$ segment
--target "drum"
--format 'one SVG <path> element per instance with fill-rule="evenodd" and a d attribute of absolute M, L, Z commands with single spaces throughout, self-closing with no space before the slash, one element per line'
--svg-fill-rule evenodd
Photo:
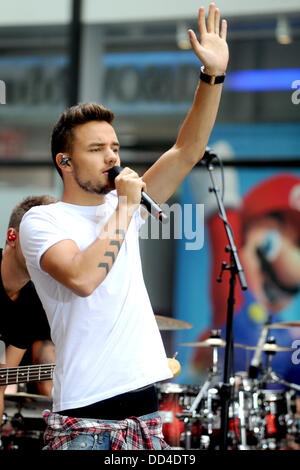
<path fill-rule="evenodd" d="M 51 409 L 51 400 L 47 397 L 37 395 L 33 395 L 25 393 L 17 393 L 15 394 L 9 394 L 5 395 L 5 418 L 1 430 L 2 449 L 7 450 L 41 450 L 43 446 L 43 436 L 45 429 L 45 423 L 42 417 L 43 410 L 47 409 Z"/>
<path fill-rule="evenodd" d="M 285 390 L 260 390 L 258 396 L 258 401 L 263 419 L 264 431 L 264 438 L 275 438 L 277 441 L 285 437 L 287 432 L 287 418 L 291 409 L 291 403 Z"/>
<path fill-rule="evenodd" d="M 159 406 L 159 414 L 162 420 L 163 426 L 163 434 L 166 441 L 172 448 L 184 448 L 184 437 L 185 427 L 183 419 L 179 419 L 182 412 L 189 409 L 197 395 L 200 387 L 188 385 L 181 385 L 174 383 L 160 383 L 156 385 L 158 394 Z M 197 435 L 197 425 L 193 424 L 192 427 L 192 435 Z"/>

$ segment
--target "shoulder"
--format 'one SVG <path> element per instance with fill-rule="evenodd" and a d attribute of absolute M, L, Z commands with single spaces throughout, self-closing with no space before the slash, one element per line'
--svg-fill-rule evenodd
<path fill-rule="evenodd" d="M 24 217 L 28 215 L 29 214 L 54 214 L 60 210 L 61 210 L 61 204 L 63 204 L 59 201 L 54 203 L 49 204 L 45 204 L 37 206 L 32 207 L 29 211 L 28 210 L 24 216 Z"/>
<path fill-rule="evenodd" d="M 21 221 L 20 226 L 20 234 L 22 239 L 22 234 L 27 233 L 28 236 L 31 232 L 36 234 L 41 233 L 47 232 L 49 230 L 51 231 L 64 223 L 69 211 L 62 202 L 58 202 L 52 204 L 46 205 L 36 206 L 27 211 L 24 215 Z"/>
<path fill-rule="evenodd" d="M 59 211 L 60 210 L 59 203 L 51 203 L 53 204 L 42 205 L 33 207 L 25 213 L 22 219 L 21 224 L 26 220 L 28 220 L 36 218 L 42 218 L 55 217 Z"/>

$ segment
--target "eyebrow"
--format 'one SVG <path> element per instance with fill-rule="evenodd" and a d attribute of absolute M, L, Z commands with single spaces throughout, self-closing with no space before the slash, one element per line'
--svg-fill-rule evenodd
<path fill-rule="evenodd" d="M 105 143 L 99 142 L 93 142 L 88 145 L 88 148 L 93 147 L 102 147 L 106 145 Z M 111 143 L 113 144 L 111 145 L 115 146 L 120 147 L 120 143 L 117 141 Z"/>

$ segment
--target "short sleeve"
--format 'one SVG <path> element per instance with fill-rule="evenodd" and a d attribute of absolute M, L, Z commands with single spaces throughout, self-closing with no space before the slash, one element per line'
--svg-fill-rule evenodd
<path fill-rule="evenodd" d="M 40 269 L 40 260 L 42 256 L 47 250 L 49 248 L 58 242 L 70 237 L 61 229 L 53 214 L 52 214 L 47 211 L 41 211 L 40 208 L 46 209 L 49 206 L 39 206 L 31 209 L 24 215 L 20 225 L 20 240 L 22 251 L 25 257 L 27 265 L 29 265 Z"/>

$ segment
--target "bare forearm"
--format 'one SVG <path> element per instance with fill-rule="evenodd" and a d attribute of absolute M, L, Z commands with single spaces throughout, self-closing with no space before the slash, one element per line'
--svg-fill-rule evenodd
<path fill-rule="evenodd" d="M 184 151 L 185 160 L 193 164 L 197 163 L 203 156 L 210 135 L 215 122 L 219 106 L 222 90 L 222 84 L 214 85 L 210 85 L 202 81 L 200 81 L 195 94 L 194 102 L 181 128 L 174 147 Z"/>
<path fill-rule="evenodd" d="M 213 86 L 201 81 L 198 86 L 195 95 L 193 104 L 180 129 L 177 140 L 173 147 L 163 154 L 160 158 L 144 175 L 143 179 L 147 184 L 148 193 L 152 197 L 160 204 L 166 201 L 172 194 L 198 161 L 203 157 L 208 140 L 216 118 L 222 90 L 222 84 L 214 85 Z"/>
<path fill-rule="evenodd" d="M 149 195 L 160 204 L 167 200 L 204 154 L 208 140 L 216 119 L 222 90 L 222 84 L 211 85 L 200 80 L 196 90 L 192 106 L 181 127 L 176 141 L 172 148 L 165 152 L 143 176 L 143 180 L 146 182 Z M 200 38 L 200 43 L 193 29 L 189 31 L 191 44 L 195 53 L 205 68 L 205 73 L 216 76 L 223 75 L 226 71 L 229 55 L 226 41 L 227 23 L 224 19 L 220 24 L 220 10 L 212 3 L 209 7 L 208 20 L 205 24 L 205 12 L 203 7 L 199 8 L 198 23 Z"/>

